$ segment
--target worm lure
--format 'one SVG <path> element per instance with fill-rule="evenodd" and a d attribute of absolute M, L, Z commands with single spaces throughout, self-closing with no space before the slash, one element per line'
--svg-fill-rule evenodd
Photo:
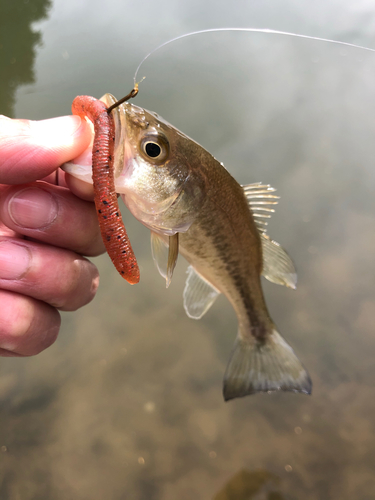
<path fill-rule="evenodd" d="M 93 124 L 95 134 L 92 152 L 92 175 L 94 191 L 94 199 L 98 217 L 101 233 L 107 252 L 119 273 L 131 284 L 135 284 L 139 282 L 140 275 L 138 265 L 122 220 L 115 189 L 113 168 L 114 160 L 114 143 L 115 139 L 114 120 L 104 103 L 90 96 L 77 96 L 72 103 L 72 113 L 83 118 L 88 117 Z"/>

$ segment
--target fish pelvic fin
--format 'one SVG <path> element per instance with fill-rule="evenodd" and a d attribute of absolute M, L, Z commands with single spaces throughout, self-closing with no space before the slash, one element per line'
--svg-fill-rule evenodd
<path fill-rule="evenodd" d="M 263 340 L 244 340 L 238 337 L 233 350 L 224 376 L 223 393 L 225 401 L 259 392 L 287 391 L 311 394 L 312 384 L 309 375 L 295 354 L 293 350 L 274 328 Z"/>

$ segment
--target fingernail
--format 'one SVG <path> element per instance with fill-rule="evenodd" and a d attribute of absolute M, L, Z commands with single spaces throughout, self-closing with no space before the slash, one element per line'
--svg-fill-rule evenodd
<path fill-rule="evenodd" d="M 0 241 L 0 279 L 15 280 L 20 279 L 29 269 L 31 261 L 31 256 L 29 250 L 24 246 L 7 241 Z"/>
<path fill-rule="evenodd" d="M 27 188 L 13 195 L 8 206 L 8 211 L 11 218 L 16 225 L 30 229 L 40 229 L 50 225 L 57 217 L 58 210 L 57 203 L 50 193 L 42 189 L 34 188 Z"/>

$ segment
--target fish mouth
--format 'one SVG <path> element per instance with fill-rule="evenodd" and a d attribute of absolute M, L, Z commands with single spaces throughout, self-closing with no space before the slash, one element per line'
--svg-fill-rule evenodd
<path fill-rule="evenodd" d="M 113 172 L 116 186 L 116 180 L 121 174 L 126 163 L 124 162 L 126 139 L 126 118 L 125 105 L 121 104 L 112 110 L 111 112 L 114 122 L 115 137 L 114 152 Z M 108 108 L 117 102 L 117 99 L 111 94 L 108 93 L 103 96 L 100 99 Z"/>

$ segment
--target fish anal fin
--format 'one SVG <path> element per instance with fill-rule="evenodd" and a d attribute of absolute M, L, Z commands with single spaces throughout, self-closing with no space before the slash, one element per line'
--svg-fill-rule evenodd
<path fill-rule="evenodd" d="M 266 234 L 262 233 L 261 238 L 263 258 L 263 266 L 262 275 L 268 280 L 274 283 L 286 286 L 295 290 L 297 282 L 297 274 L 293 262 L 285 250 L 276 242 L 270 239 Z"/>
<path fill-rule="evenodd" d="M 188 276 L 186 280 L 185 288 L 183 294 L 183 300 L 186 313 L 190 318 L 199 319 L 205 314 L 212 305 L 220 293 L 219 291 L 215 289 L 212 285 L 198 274 L 192 266 L 189 266 L 187 272 Z"/>
<path fill-rule="evenodd" d="M 287 391 L 311 394 L 312 385 L 310 377 L 292 349 L 276 330 L 272 330 L 263 341 L 237 339 L 226 370 L 224 378 L 223 394 L 226 401 L 234 398 L 241 397 L 259 392 Z"/>

